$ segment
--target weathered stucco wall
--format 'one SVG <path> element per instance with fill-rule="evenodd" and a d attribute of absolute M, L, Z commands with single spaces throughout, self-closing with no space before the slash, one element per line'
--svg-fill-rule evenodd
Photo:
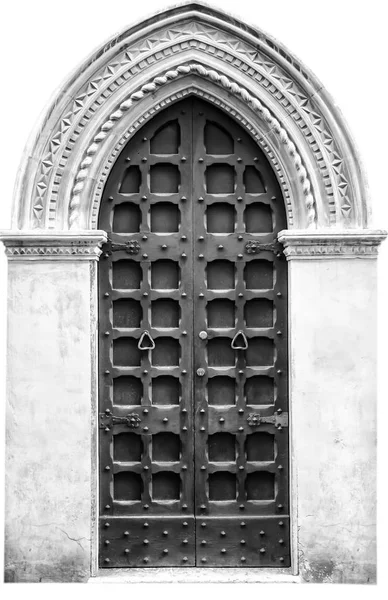
<path fill-rule="evenodd" d="M 349 260 L 291 260 L 290 265 L 291 378 L 292 454 L 293 467 L 296 471 L 299 557 L 301 575 L 304 580 L 320 582 L 372 583 L 375 579 L 375 521 L 376 417 L 375 413 L 376 293 L 376 261 L 358 258 Z"/>
<path fill-rule="evenodd" d="M 8 382 L 6 480 L 6 580 L 35 582 L 84 580 L 90 573 L 91 467 L 91 357 L 90 262 L 55 262 L 47 261 L 9 262 L 8 345 Z"/>

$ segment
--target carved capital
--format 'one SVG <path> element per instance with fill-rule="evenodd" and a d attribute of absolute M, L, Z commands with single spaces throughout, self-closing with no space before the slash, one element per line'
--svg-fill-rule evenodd
<path fill-rule="evenodd" d="M 25 231 L 11 231 L 0 231 L 0 240 L 4 243 L 6 256 L 12 261 L 30 261 L 55 260 L 59 261 L 80 260 L 86 260 L 90 261 L 97 260 L 102 252 L 101 248 L 107 237 L 104 231 L 61 232 L 49 231 L 41 231 L 35 230 L 31 232 Z"/>
<path fill-rule="evenodd" d="M 297 230 L 283 230 L 278 235 L 278 241 L 284 245 L 284 253 L 287 260 L 304 259 L 338 259 L 367 258 L 372 259 L 377 257 L 378 247 L 387 236 L 387 232 L 382 230 L 375 230 L 359 229 L 357 230 L 342 230 L 335 231 L 329 230 L 317 230 L 313 232 Z"/>

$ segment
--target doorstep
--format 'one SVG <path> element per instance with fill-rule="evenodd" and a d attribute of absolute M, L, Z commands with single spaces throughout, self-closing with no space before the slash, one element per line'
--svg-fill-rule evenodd
<path fill-rule="evenodd" d="M 138 568 L 100 569 L 95 577 L 90 577 L 87 583 L 207 583 L 300 583 L 301 579 L 299 575 L 293 575 L 291 569 L 229 568 Z"/>

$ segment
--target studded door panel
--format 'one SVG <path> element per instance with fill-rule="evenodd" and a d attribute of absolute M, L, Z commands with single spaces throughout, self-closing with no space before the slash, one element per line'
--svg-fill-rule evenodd
<path fill-rule="evenodd" d="M 190 197 L 192 176 L 191 151 L 191 104 L 185 103 L 178 109 L 173 107 L 154 119 L 137 134 L 117 160 L 105 187 L 100 217 L 100 227 L 106 230 L 110 239 L 101 258 L 100 271 L 100 449 L 100 514 L 100 562 L 102 566 L 176 566 L 193 565 L 195 561 L 193 439 L 192 406 L 192 238 Z"/>
<path fill-rule="evenodd" d="M 288 497 L 287 332 L 286 326 L 287 286 L 286 262 L 280 248 L 272 244 L 277 233 L 286 226 L 279 186 L 266 160 L 249 136 L 233 122 L 208 104 L 196 103 L 194 110 L 194 178 L 193 201 L 195 217 L 194 256 L 194 362 L 196 474 L 197 562 L 202 566 L 289 566 Z"/>
<path fill-rule="evenodd" d="M 273 243 L 278 231 L 285 227 L 283 200 L 276 179 L 263 154 L 244 131 L 219 110 L 197 99 L 187 99 L 162 112 L 133 137 L 116 161 L 104 190 L 99 226 L 108 232 L 109 241 L 100 260 L 100 515 L 100 563 L 101 567 L 166 566 L 289 566 L 287 342 L 287 266 L 280 248 Z"/>

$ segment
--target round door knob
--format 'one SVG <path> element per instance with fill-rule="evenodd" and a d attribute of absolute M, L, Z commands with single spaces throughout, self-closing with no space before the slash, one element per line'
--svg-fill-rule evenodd
<path fill-rule="evenodd" d="M 196 372 L 199 377 L 203 377 L 205 374 L 205 369 L 201 368 L 198 368 Z"/>
<path fill-rule="evenodd" d="M 200 339 L 203 340 L 207 339 L 208 335 L 206 331 L 201 331 L 199 334 Z"/>

